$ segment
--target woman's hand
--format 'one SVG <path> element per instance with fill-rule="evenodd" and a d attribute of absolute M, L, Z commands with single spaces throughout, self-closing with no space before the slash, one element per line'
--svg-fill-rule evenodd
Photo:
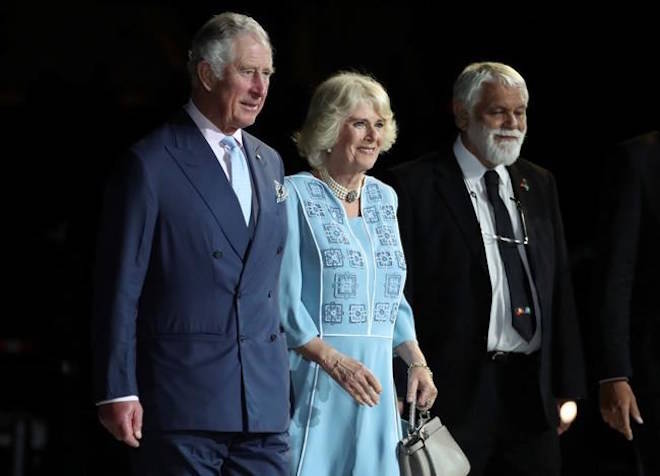
<path fill-rule="evenodd" d="M 378 404 L 379 398 L 382 388 L 377 378 L 373 375 L 369 369 L 360 362 L 352 358 L 335 351 L 334 353 L 326 363 L 321 363 L 323 369 L 347 392 L 360 404 L 365 404 L 369 406 L 374 406 Z"/>
<path fill-rule="evenodd" d="M 425 366 L 414 366 L 408 368 L 407 391 L 406 401 L 411 404 L 415 402 L 417 407 L 421 410 L 427 410 L 431 408 L 437 396 L 438 392 L 433 382 L 431 371 Z"/>
<path fill-rule="evenodd" d="M 339 352 L 317 337 L 311 340 L 307 344 L 294 349 L 306 359 L 317 363 L 353 398 L 360 404 L 365 404 L 371 406 L 377 405 L 382 388 L 378 380 L 367 367 L 360 362 Z"/>
<path fill-rule="evenodd" d="M 433 382 L 432 376 L 432 372 L 426 363 L 426 361 L 416 341 L 411 340 L 402 343 L 395 348 L 396 354 L 400 356 L 408 366 L 407 390 L 406 401 L 411 404 L 415 402 L 417 407 L 422 410 L 428 410 L 433 404 L 437 396 L 438 392 Z"/>

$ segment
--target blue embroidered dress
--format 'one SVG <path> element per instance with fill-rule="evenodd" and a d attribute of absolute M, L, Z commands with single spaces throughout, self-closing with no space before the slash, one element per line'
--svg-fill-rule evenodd
<path fill-rule="evenodd" d="M 321 476 L 364 475 L 399 476 L 395 447 L 401 432 L 392 373 L 393 348 L 406 341 L 416 340 L 411 309 L 402 294 L 406 269 L 396 218 L 397 198 L 392 188 L 373 178 L 367 177 L 362 192 L 361 217 L 349 219 L 342 205 L 323 182 L 306 172 L 286 178 L 288 235 L 283 258 L 280 282 L 280 301 L 282 320 L 290 349 L 302 346 L 317 336 L 339 351 L 363 363 L 377 378 L 383 388 L 378 405 L 371 407 L 357 404 L 347 392 L 316 364 L 305 360 L 291 349 L 290 360 L 295 407 L 290 429 L 292 474 Z"/>

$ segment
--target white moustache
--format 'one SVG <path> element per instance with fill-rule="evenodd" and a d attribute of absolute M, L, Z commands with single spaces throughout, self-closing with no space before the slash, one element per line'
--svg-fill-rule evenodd
<path fill-rule="evenodd" d="M 494 135 L 505 137 L 509 137 L 518 139 L 522 139 L 525 135 L 523 133 L 517 130 L 508 130 L 496 129 L 492 129 L 488 132 L 490 132 L 491 136 L 496 136 Z"/>

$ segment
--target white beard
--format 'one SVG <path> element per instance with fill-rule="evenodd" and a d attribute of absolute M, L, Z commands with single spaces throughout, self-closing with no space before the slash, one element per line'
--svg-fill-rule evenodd
<path fill-rule="evenodd" d="M 496 129 L 491 129 L 476 121 L 471 121 L 466 132 L 469 140 L 473 145 L 482 159 L 495 166 L 502 164 L 508 166 L 512 164 L 518 159 L 520 152 L 526 133 L 518 130 Z M 496 135 L 501 136 L 515 137 L 516 140 L 498 142 L 494 139 Z"/>

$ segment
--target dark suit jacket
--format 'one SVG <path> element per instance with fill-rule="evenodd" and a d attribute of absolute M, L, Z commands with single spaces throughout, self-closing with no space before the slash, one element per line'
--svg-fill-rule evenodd
<path fill-rule="evenodd" d="M 459 166 L 453 153 L 432 153 L 416 161 L 392 169 L 392 182 L 398 193 L 400 229 L 408 266 L 406 293 L 414 311 L 418 339 L 434 373 L 434 379 L 439 391 L 434 410 L 451 426 L 458 425 L 472 409 L 470 403 L 477 391 L 486 360 L 487 342 L 491 304 L 491 286 L 480 228 Z M 518 160 L 509 170 L 514 190 L 525 212 L 529 237 L 528 256 L 542 310 L 542 341 L 540 353 L 540 379 L 538 383 L 548 424 L 553 426 L 558 422 L 554 397 L 578 397 L 584 393 L 583 360 L 564 236 L 554 180 L 549 172 L 524 160 Z M 524 178 L 529 190 L 520 187 Z"/>
<path fill-rule="evenodd" d="M 598 233 L 602 239 L 599 251 L 599 264 L 595 279 L 599 283 L 596 306 L 597 351 L 595 360 L 599 379 L 621 376 L 632 377 L 634 391 L 660 393 L 660 308 L 657 303 L 660 290 L 660 139 L 657 131 L 620 144 L 609 169 L 611 175 L 606 188 L 606 199 L 603 204 L 603 221 Z"/>
<path fill-rule="evenodd" d="M 96 267 L 95 313 L 93 327 L 95 397 L 97 401 L 137 394 L 144 409 L 144 427 L 148 429 L 277 432 L 287 430 L 289 409 L 289 375 L 285 337 L 280 331 L 278 303 L 278 280 L 286 227 L 285 203 L 276 203 L 276 182 L 283 183 L 283 165 L 277 152 L 245 131 L 242 136 L 260 209 L 253 235 L 249 234 L 234 193 L 216 157 L 189 116 L 183 110 L 169 122 L 135 145 L 120 171 L 110 180 L 105 200 Z"/>

